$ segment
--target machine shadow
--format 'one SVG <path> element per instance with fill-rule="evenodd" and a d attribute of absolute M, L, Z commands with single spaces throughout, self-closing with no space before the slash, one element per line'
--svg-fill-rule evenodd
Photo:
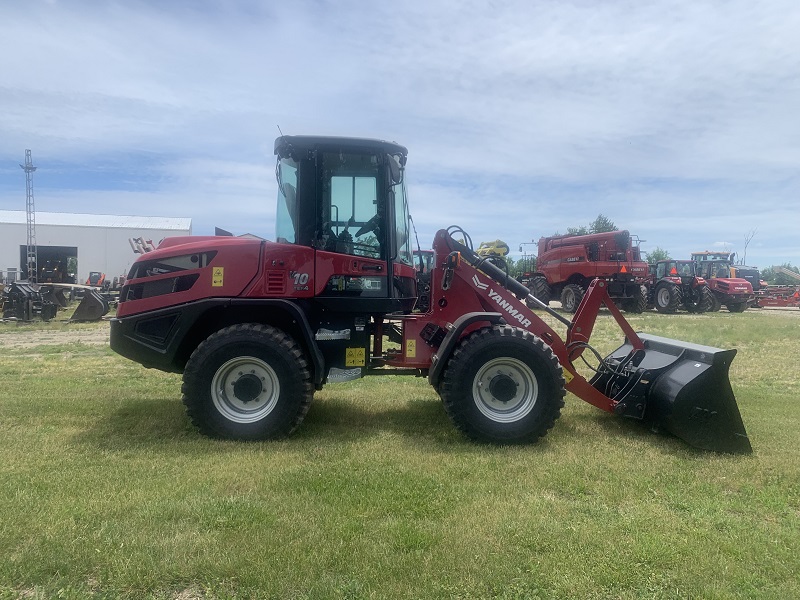
<path fill-rule="evenodd" d="M 73 442 L 106 451 L 123 451 L 157 449 L 195 451 L 198 442 L 224 453 L 231 445 L 250 444 L 297 444 L 299 450 L 311 443 L 352 443 L 367 440 L 387 433 L 409 438 L 419 445 L 442 449 L 476 445 L 455 430 L 439 401 L 428 398 L 406 400 L 396 405 L 387 404 L 376 409 L 336 397 L 323 400 L 314 400 L 303 422 L 291 436 L 282 440 L 263 442 L 247 442 L 212 439 L 202 435 L 192 424 L 182 403 L 175 399 L 129 399 L 94 421 L 90 426 L 73 437 Z"/>

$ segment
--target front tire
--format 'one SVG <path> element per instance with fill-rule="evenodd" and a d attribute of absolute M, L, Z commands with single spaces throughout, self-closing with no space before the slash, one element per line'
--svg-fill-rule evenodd
<path fill-rule="evenodd" d="M 744 302 L 734 303 L 728 303 L 726 306 L 729 312 L 736 313 L 740 313 L 745 311 L 748 307 L 748 304 L 745 300 Z"/>
<path fill-rule="evenodd" d="M 240 324 L 225 328 L 211 335 L 194 350 L 185 368 L 182 388 L 183 400 L 190 418 L 202 433 L 212 437 L 241 440 L 266 440 L 284 438 L 297 428 L 308 411 L 314 392 L 309 365 L 300 346 L 287 334 L 271 326 L 258 324 Z"/>
<path fill-rule="evenodd" d="M 564 404 L 565 384 L 562 369 L 551 348 L 539 338 L 527 331 L 509 326 L 495 326 L 474 332 L 459 343 L 445 368 L 439 390 L 446 410 L 454 425 L 469 438 L 479 441 L 503 444 L 531 443 L 543 436 L 554 424 Z"/>

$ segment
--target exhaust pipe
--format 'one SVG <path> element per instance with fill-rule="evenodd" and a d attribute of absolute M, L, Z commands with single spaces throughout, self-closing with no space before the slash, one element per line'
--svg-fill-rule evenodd
<path fill-rule="evenodd" d="M 695 447 L 718 452 L 738 454 L 751 454 L 752 450 L 729 380 L 729 369 L 736 352 L 641 333 L 636 333 L 645 348 L 637 348 L 626 338 L 625 343 L 604 359 L 602 367 L 590 382 L 593 387 L 615 401 L 614 413 L 640 420 L 666 430 Z"/>

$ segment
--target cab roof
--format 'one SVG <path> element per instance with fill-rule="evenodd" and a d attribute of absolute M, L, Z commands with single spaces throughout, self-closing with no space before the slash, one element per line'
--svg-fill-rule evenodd
<path fill-rule="evenodd" d="M 280 136 L 275 140 L 274 151 L 276 155 L 284 156 L 293 151 L 312 151 L 322 148 L 333 148 L 345 150 L 362 150 L 367 149 L 394 155 L 398 154 L 407 155 L 407 148 L 394 142 L 375 139 L 346 137 L 325 136 L 295 135 L 293 136 Z"/>

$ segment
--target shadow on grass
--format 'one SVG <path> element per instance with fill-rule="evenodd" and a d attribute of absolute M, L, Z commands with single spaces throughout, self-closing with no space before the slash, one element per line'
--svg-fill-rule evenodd
<path fill-rule="evenodd" d="M 618 416 L 600 411 L 595 411 L 570 416 L 570 423 L 566 425 L 570 432 L 569 435 L 582 436 L 593 433 L 612 442 L 616 440 L 624 441 L 625 445 L 632 445 L 641 446 L 643 450 L 655 451 L 664 455 L 675 456 L 679 455 L 683 458 L 702 458 L 721 454 L 691 446 L 686 442 L 654 424 Z"/>
<path fill-rule="evenodd" d="M 406 400 L 393 406 L 367 408 L 357 403 L 334 398 L 314 401 L 303 423 L 289 438 L 275 442 L 256 442 L 252 444 L 296 444 L 301 449 L 311 443 L 356 443 L 389 433 L 406 438 L 417 446 L 441 452 L 469 452 L 498 446 L 477 443 L 468 439 L 453 426 L 440 401 L 427 398 Z M 106 451 L 126 451 L 156 448 L 193 452 L 200 443 L 207 449 L 225 452 L 232 447 L 245 443 L 211 439 L 202 435 L 191 423 L 181 402 L 174 399 L 130 399 L 121 403 L 119 407 L 93 422 L 90 427 L 75 436 L 74 441 Z M 548 446 L 552 432 L 535 445 L 543 448 Z"/>

